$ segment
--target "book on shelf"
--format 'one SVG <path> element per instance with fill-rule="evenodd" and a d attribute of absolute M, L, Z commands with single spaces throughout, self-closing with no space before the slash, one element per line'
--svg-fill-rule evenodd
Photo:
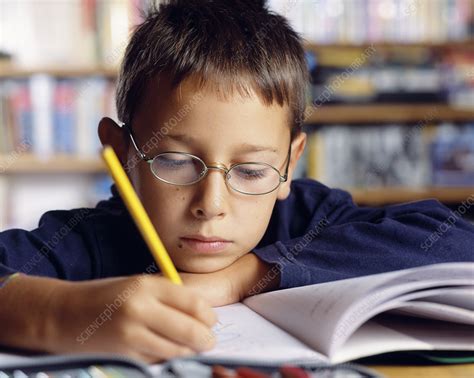
<path fill-rule="evenodd" d="M 469 186 L 474 188 L 474 125 L 466 126 L 457 128 L 453 125 L 442 125 L 436 132 L 437 136 L 434 141 L 431 148 L 432 174 L 433 185 L 438 186 Z"/>
<path fill-rule="evenodd" d="M 36 228 L 41 217 L 45 212 L 53 210 L 68 210 L 72 208 L 93 207 L 101 200 L 110 197 L 111 178 L 107 174 L 90 175 L 78 180 L 78 176 L 73 173 L 67 173 L 60 175 L 17 175 L 13 181 L 6 176 L 0 174 L 0 231 L 11 228 L 20 228 L 30 230 Z"/>
<path fill-rule="evenodd" d="M 217 339 L 216 348 L 200 355 L 196 359 L 217 363 L 306 363 L 325 362 L 338 363 L 389 352 L 424 350 L 474 351 L 474 304 L 471 297 L 474 287 L 474 263 L 470 262 L 438 264 L 270 292 L 252 296 L 239 303 L 216 308 L 219 322 L 214 329 Z"/>
<path fill-rule="evenodd" d="M 17 65 L 24 67 L 43 67 L 65 65 L 72 67 L 95 66 L 99 65 L 114 67 L 118 65 L 127 44 L 131 27 L 141 22 L 141 15 L 140 11 L 150 1 L 136 0 L 117 0 L 113 1 L 44 1 L 40 2 L 22 1 L 12 1 L 2 2 L 0 16 L 0 24 L 4 33 L 0 33 L 0 48 L 10 54 Z M 54 43 L 50 42 L 54 37 Z"/>
<path fill-rule="evenodd" d="M 269 0 L 269 8 L 288 18 L 291 26 L 307 40 L 319 44 L 328 44 L 341 43 L 360 44 L 370 42 L 398 42 L 402 43 L 429 42 L 438 43 L 451 40 L 465 40 L 472 37 L 472 29 L 474 6 L 473 2 L 469 0 L 438 0 L 434 1 L 412 0 L 319 0 L 315 1 L 309 0 L 301 1 Z"/>
<path fill-rule="evenodd" d="M 114 98 L 115 85 L 113 80 L 98 76 L 79 78 L 61 78 L 43 74 L 36 74 L 26 78 L 0 80 L 0 106 L 3 110 L 0 114 L 0 154 L 5 154 L 31 152 L 42 158 L 58 154 L 66 154 L 84 157 L 96 156 L 100 146 L 97 131 L 98 121 L 104 116 L 116 117 Z"/>
<path fill-rule="evenodd" d="M 6 229 L 8 222 L 7 215 L 9 207 L 8 196 L 8 185 L 7 178 L 2 174 L 3 168 L 0 164 L 0 232 Z"/>
<path fill-rule="evenodd" d="M 436 186 L 456 186 L 465 187 L 474 186 L 474 145 L 473 140 L 474 124 L 455 125 L 448 123 L 433 125 L 429 122 L 421 122 L 415 125 L 386 125 L 379 127 L 373 125 L 361 126 L 333 125 L 319 128 L 309 133 L 307 147 L 308 153 L 307 176 L 322 182 L 331 187 L 352 188 L 400 187 L 417 188 Z"/>
<path fill-rule="evenodd" d="M 474 62 L 474 48 L 469 51 L 452 51 L 437 53 L 428 49 L 421 53 L 417 51 L 411 53 L 401 50 L 389 53 L 375 49 L 369 52 L 362 49 L 348 52 L 324 52 L 307 51 L 311 80 L 310 101 L 314 103 L 334 104 L 403 103 L 430 103 L 448 104 L 453 107 L 471 109 L 474 102 L 474 75 L 472 69 Z"/>

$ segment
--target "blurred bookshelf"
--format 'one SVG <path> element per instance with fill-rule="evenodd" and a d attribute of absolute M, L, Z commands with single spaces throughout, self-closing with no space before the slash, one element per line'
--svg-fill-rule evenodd
<path fill-rule="evenodd" d="M 50 67 L 35 68 L 17 67 L 10 65 L 2 67 L 0 65 L 0 79 L 10 79 L 27 78 L 33 75 L 46 75 L 61 78 L 78 78 L 96 76 L 114 79 L 117 77 L 117 68 L 96 66 L 94 67 L 80 67 L 72 68 Z"/>
<path fill-rule="evenodd" d="M 68 155 L 56 155 L 49 158 L 41 158 L 33 154 L 23 154 L 15 158 L 0 155 L 0 167 L 3 167 L 2 174 L 6 175 L 23 174 L 47 174 L 76 173 L 91 174 L 106 173 L 106 168 L 102 160 L 96 157 L 84 158 Z"/>
<path fill-rule="evenodd" d="M 394 203 L 408 202 L 427 199 L 436 199 L 442 203 L 451 204 L 456 204 L 460 203 L 473 195 L 474 190 L 472 188 L 460 187 L 462 188 L 452 187 L 416 188 L 393 187 L 391 188 L 355 189 L 348 188 L 352 195 L 355 203 L 362 205 L 375 206 L 379 206 Z"/>
<path fill-rule="evenodd" d="M 418 0 L 327 0 L 290 2 L 285 0 L 269 0 L 270 7 L 288 18 L 293 27 L 303 36 L 311 80 L 304 128 L 309 137 L 305 154 L 299 165 L 297 177 L 311 177 L 329 186 L 349 190 L 357 204 L 374 206 L 432 198 L 454 206 L 474 195 L 474 4 L 472 0 L 440 1 Z M 33 227 L 41 212 L 53 207 L 94 206 L 96 201 L 109 195 L 110 180 L 98 155 L 97 123 L 103 115 L 115 119 L 114 94 L 118 65 L 132 27 L 140 22 L 140 8 L 146 7 L 147 0 L 116 0 L 112 2 L 73 2 L 56 6 L 25 2 L 11 5 L 14 11 L 0 5 L 0 27 L 6 27 L 0 35 L 0 61 L 0 224 L 22 227 Z M 35 195 L 35 189 L 52 199 L 29 215 L 15 214 L 14 208 Z M 37 24 L 38 34 L 17 29 L 14 20 L 20 14 L 25 14 L 25 21 L 45 19 Z M 52 19 L 58 20 L 65 32 L 63 44 L 48 45 L 50 37 L 56 33 Z M 13 44 L 17 34 L 21 34 L 28 44 Z"/>
<path fill-rule="evenodd" d="M 308 110 L 311 114 L 304 122 L 314 124 L 322 124 L 345 123 L 355 124 L 360 123 L 380 123 L 389 122 L 416 123 L 425 118 L 427 114 L 433 113 L 431 121 L 470 121 L 474 120 L 474 108 L 470 109 L 466 108 L 456 108 L 449 105 L 431 104 L 371 104 L 367 105 L 344 105 L 322 106 L 312 111 L 311 106 Z"/>

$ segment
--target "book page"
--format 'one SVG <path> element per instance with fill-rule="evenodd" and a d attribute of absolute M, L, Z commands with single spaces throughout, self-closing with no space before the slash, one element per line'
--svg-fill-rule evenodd
<path fill-rule="evenodd" d="M 287 333 L 274 325 L 241 303 L 215 308 L 218 316 L 218 323 L 213 329 L 217 339 L 217 344 L 213 350 L 200 354 L 196 359 L 216 362 L 223 361 L 239 361 L 273 363 L 296 361 L 327 361 L 327 359 Z"/>
<path fill-rule="evenodd" d="M 354 331 L 370 319 L 379 314 L 385 312 L 399 312 L 405 315 L 429 318 L 465 324 L 473 324 L 474 316 L 474 312 L 461 307 L 450 305 L 429 302 L 432 297 L 449 299 L 463 295 L 468 291 L 473 292 L 474 286 L 448 287 L 439 287 L 432 289 L 424 289 L 412 291 L 402 295 L 396 296 L 370 309 L 363 306 L 365 313 L 357 312 L 357 317 L 348 315 L 345 320 L 348 329 L 350 326 Z M 333 354 L 335 350 L 341 347 L 351 335 L 352 332 L 342 335 L 333 341 L 327 353 L 328 356 Z"/>
<path fill-rule="evenodd" d="M 0 365 L 6 365 L 25 362 L 31 359 L 31 357 L 26 356 L 18 354 L 12 354 L 4 352 L 0 352 Z"/>
<path fill-rule="evenodd" d="M 474 350 L 474 330 L 472 326 L 466 325 L 454 324 L 447 322 L 401 316 L 395 316 L 388 314 L 383 314 L 371 320 L 355 331 L 343 346 L 337 350 L 331 358 L 331 362 L 337 363 L 382 353 L 406 350 Z"/>
<path fill-rule="evenodd" d="M 334 349 L 343 342 L 365 321 L 368 313 L 372 316 L 377 313 L 377 308 L 386 302 L 404 294 L 419 290 L 442 286 L 474 284 L 474 263 L 446 263 L 349 279 L 261 294 L 247 299 L 243 302 L 250 308 L 322 354 L 329 356 Z"/>
<path fill-rule="evenodd" d="M 401 305 L 394 310 L 390 311 L 392 313 L 408 316 L 413 316 L 422 318 L 440 320 L 464 324 L 474 325 L 474 312 L 469 310 L 448 305 L 436 303 L 417 301 L 413 301 Z"/>
<path fill-rule="evenodd" d="M 469 310 L 474 311 L 474 291 L 472 287 L 468 287 L 462 288 L 455 288 L 451 289 L 449 293 L 438 294 L 426 297 L 425 300 L 433 303 L 437 303 L 449 305 Z"/>

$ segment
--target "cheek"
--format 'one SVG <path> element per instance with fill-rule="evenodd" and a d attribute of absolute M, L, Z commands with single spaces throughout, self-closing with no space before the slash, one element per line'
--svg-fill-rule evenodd
<path fill-rule="evenodd" d="M 250 197 L 250 201 L 241 201 L 238 206 L 236 206 L 238 213 L 236 214 L 238 218 L 242 220 L 243 224 L 245 224 L 247 229 L 259 230 L 266 229 L 270 217 L 275 203 L 275 201 L 272 197 L 268 197 L 262 196 L 262 198 L 255 199 Z"/>
<path fill-rule="evenodd" d="M 181 189 L 158 181 L 151 173 L 146 165 L 134 170 L 129 176 L 135 189 L 147 212 L 154 224 L 166 223 L 170 222 L 160 222 L 164 219 L 170 220 L 175 217 L 185 200 L 185 196 L 181 193 Z"/>

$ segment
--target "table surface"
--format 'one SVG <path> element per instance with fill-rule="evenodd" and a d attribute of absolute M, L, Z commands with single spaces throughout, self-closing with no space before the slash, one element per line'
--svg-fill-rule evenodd
<path fill-rule="evenodd" d="M 474 364 L 461 364 L 459 365 L 413 366 L 400 366 L 378 365 L 365 365 L 369 368 L 380 373 L 388 378 L 444 378 L 474 378 Z"/>

